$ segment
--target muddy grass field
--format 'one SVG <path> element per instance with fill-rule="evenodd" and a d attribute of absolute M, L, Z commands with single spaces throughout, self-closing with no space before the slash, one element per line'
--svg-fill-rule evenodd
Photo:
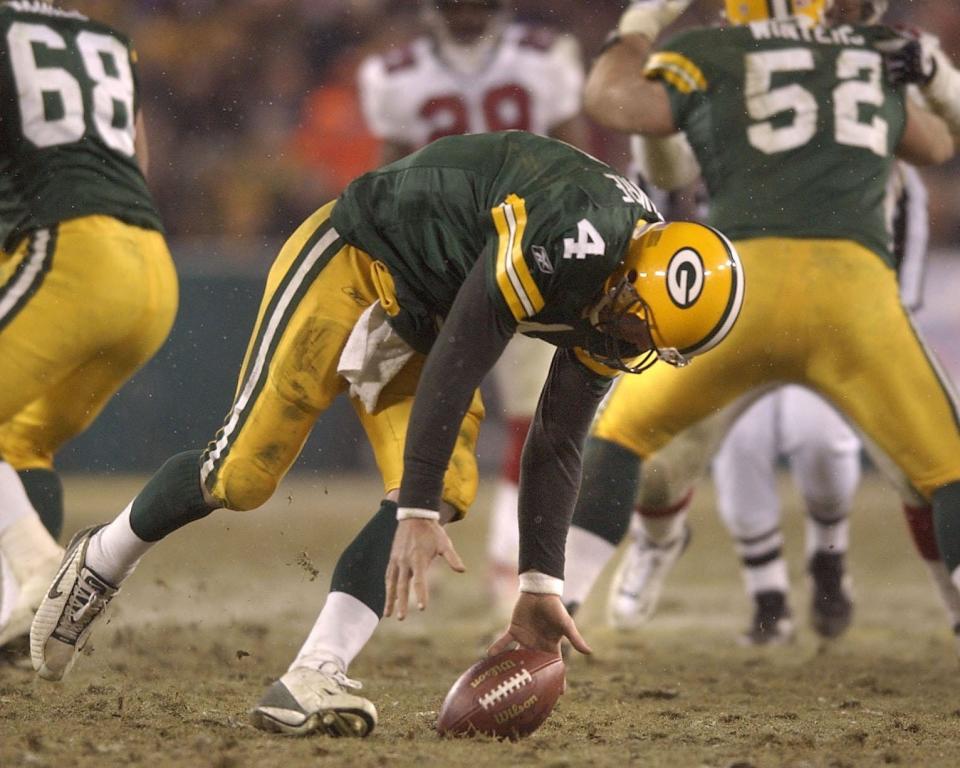
<path fill-rule="evenodd" d="M 797 643 L 784 649 L 743 649 L 734 640 L 750 617 L 733 554 L 714 513 L 709 488 L 704 484 L 694 507 L 695 538 L 674 573 L 658 615 L 644 632 L 625 636 L 603 627 L 601 593 L 584 609 L 579 623 L 596 654 L 575 659 L 568 665 L 568 692 L 544 727 L 526 741 L 438 740 L 433 729 L 437 709 L 450 683 L 477 657 L 496 625 L 482 583 L 485 492 L 470 519 L 451 530 L 469 568 L 467 575 L 437 574 L 430 611 L 401 624 L 389 619 L 351 670 L 380 711 L 379 727 L 365 742 L 321 738 L 291 739 L 261 733 L 247 724 L 246 712 L 265 686 L 286 669 L 321 604 L 335 556 L 374 510 L 379 488 L 365 477 L 289 480 L 268 507 L 256 513 L 219 513 L 176 534 L 153 552 L 127 584 L 68 681 L 51 685 L 14 666 L 0 667 L 0 766 L 120 766 L 470 766 L 738 766 L 960 766 L 960 669 L 946 621 L 907 535 L 896 501 L 877 480 L 868 477 L 856 499 L 851 560 L 856 596 L 855 626 L 840 641 L 824 646 L 807 629 L 807 590 L 801 563 L 801 519 L 792 493 L 786 508 L 788 547 L 794 581 L 793 606 L 802 627 Z M 139 487 L 137 479 L 67 478 L 68 531 L 118 511 Z"/>

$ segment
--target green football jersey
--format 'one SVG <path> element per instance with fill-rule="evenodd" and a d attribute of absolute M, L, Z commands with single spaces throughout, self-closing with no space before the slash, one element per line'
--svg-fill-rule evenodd
<path fill-rule="evenodd" d="M 839 238 L 857 241 L 891 262 L 883 202 L 894 151 L 905 127 L 904 89 L 888 86 L 883 76 L 882 57 L 873 47 L 883 33 L 880 27 L 849 26 L 806 28 L 794 21 L 766 21 L 743 26 L 693 29 L 668 40 L 648 61 L 644 74 L 665 82 L 677 127 L 685 132 L 697 156 L 710 196 L 710 223 L 733 239 L 764 237 Z"/>
<path fill-rule="evenodd" d="M 133 151 L 138 97 L 133 53 L 127 39 L 108 27 L 75 12 L 56 9 L 44 3 L 20 1 L 0 4 L 0 242 L 10 249 L 24 233 L 69 219 L 96 214 L 108 215 L 145 228 L 161 230 L 161 223 Z"/>
<path fill-rule="evenodd" d="M 504 319 L 526 335 L 537 336 L 559 346 L 578 346 L 593 350 L 598 339 L 584 313 L 598 298 L 604 282 L 624 257 L 638 221 L 660 221 L 661 216 L 640 188 L 601 162 L 567 144 L 519 131 L 442 138 L 408 157 L 363 176 L 348 186 L 333 211 L 332 220 L 339 233 L 349 242 L 385 263 L 393 276 L 404 316 L 393 323 L 412 344 L 414 339 L 429 339 L 435 331 L 435 319 L 447 314 L 464 279 L 478 259 L 484 259 L 488 292 Z"/>

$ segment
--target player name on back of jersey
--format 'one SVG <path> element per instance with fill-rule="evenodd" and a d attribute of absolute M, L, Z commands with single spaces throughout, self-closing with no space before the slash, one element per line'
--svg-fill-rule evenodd
<path fill-rule="evenodd" d="M 780 39 L 816 43 L 825 45 L 862 46 L 866 44 L 865 38 L 849 25 L 842 25 L 835 27 L 809 26 L 800 21 L 765 20 L 750 23 L 749 27 L 755 40 L 761 40 Z"/>
<path fill-rule="evenodd" d="M 11 0 L 3 4 L 19 12 L 41 14 L 51 16 L 76 19 L 81 20 L 87 20 L 87 17 L 78 11 L 67 9 L 62 9 L 53 7 L 46 2 L 38 0 Z"/>

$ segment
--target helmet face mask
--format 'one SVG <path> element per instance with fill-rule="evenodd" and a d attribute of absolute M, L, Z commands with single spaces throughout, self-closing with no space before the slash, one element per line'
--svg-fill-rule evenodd
<path fill-rule="evenodd" d="M 606 348 L 593 357 L 610 368 L 635 373 L 644 370 L 658 359 L 678 367 L 686 365 L 692 357 L 713 347 L 729 333 L 740 311 L 744 293 L 744 281 L 738 255 L 730 242 L 716 230 L 694 222 L 648 223 L 636 230 L 622 262 L 605 283 L 602 297 L 590 312 L 590 322 L 605 336 Z"/>
<path fill-rule="evenodd" d="M 591 320 L 594 326 L 604 334 L 605 349 L 598 353 L 591 353 L 592 357 L 609 368 L 629 373 L 639 373 L 653 365 L 660 356 L 654 344 L 649 323 L 649 308 L 639 295 L 635 286 L 636 272 L 631 270 L 608 289 L 591 313 Z M 639 352 L 639 356 L 627 352 L 624 343 Z"/>
<path fill-rule="evenodd" d="M 826 13 L 833 4 L 833 0 L 725 0 L 725 16 L 731 24 L 739 25 L 759 21 L 775 19 L 784 20 L 795 17 L 805 18 L 814 24 L 822 23 L 825 19 Z"/>

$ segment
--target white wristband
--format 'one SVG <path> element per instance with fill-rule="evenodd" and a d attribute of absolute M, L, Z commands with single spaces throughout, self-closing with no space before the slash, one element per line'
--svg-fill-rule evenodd
<path fill-rule="evenodd" d="M 624 12 L 619 20 L 617 29 L 622 34 L 640 33 L 652 41 L 657 37 L 662 29 L 674 21 L 686 8 L 690 4 L 690 0 L 647 0 L 647 2 L 634 2 Z"/>
<path fill-rule="evenodd" d="M 544 594 L 563 596 L 564 580 L 544 574 L 538 571 L 530 570 L 519 575 L 519 591 L 527 593 Z"/>
<path fill-rule="evenodd" d="M 398 507 L 396 519 L 400 521 L 412 518 L 433 520 L 437 521 L 441 518 L 438 511 L 422 508 Z"/>

